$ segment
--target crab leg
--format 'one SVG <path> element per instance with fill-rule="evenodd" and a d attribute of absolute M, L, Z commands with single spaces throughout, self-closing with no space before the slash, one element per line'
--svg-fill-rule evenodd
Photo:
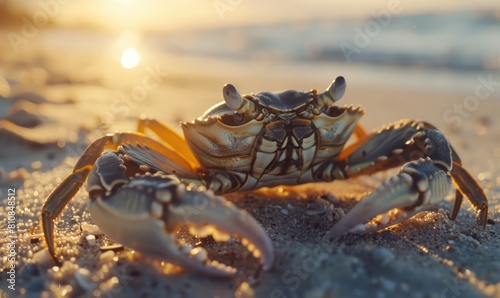
<path fill-rule="evenodd" d="M 183 137 L 179 134 L 172 128 L 165 124 L 155 119 L 151 119 L 147 118 L 141 116 L 141 117 L 138 121 L 138 132 L 145 133 L 147 128 L 152 131 L 163 141 L 165 145 L 169 146 L 173 150 L 174 150 L 186 160 L 190 165 L 190 167 L 193 171 L 200 168 L 200 164 L 194 155 Z"/>
<path fill-rule="evenodd" d="M 178 265 L 188 270 L 218 276 L 234 275 L 236 269 L 218 262 L 209 260 L 205 249 L 201 247 L 192 248 L 176 241 L 176 233 L 183 227 L 188 227 L 189 231 L 203 237 L 210 235 L 217 241 L 227 241 L 231 235 L 239 239 L 256 258 L 260 259 L 265 269 L 269 269 L 273 262 L 272 242 L 255 219 L 245 211 L 237 208 L 233 204 L 205 189 L 183 185 L 177 177 L 160 173 L 140 175 L 128 179 L 127 168 L 130 164 L 125 162 L 114 152 L 106 152 L 97 160 L 88 180 L 88 189 L 91 200 L 89 206 L 93 220 L 107 235 L 126 246 L 144 254 Z"/>
<path fill-rule="evenodd" d="M 154 140 L 145 137 L 141 134 L 135 133 L 118 133 L 108 135 L 98 139 L 88 146 L 74 167 L 73 172 L 56 187 L 47 198 L 42 208 L 41 215 L 41 222 L 45 240 L 52 259 L 57 263 L 56 250 L 54 239 L 54 219 L 58 217 L 64 208 L 79 190 L 85 181 L 94 163 L 105 150 L 109 149 L 116 150 L 119 145 L 127 143 L 140 143 L 154 150 L 172 158 L 171 167 L 182 172 L 189 172 L 188 165 L 183 163 L 183 159 L 175 155 L 175 153 Z"/>
<path fill-rule="evenodd" d="M 457 199 L 451 218 L 456 217 L 464 193 L 478 210 L 478 222 L 484 226 L 486 222 L 488 206 L 486 197 L 481 188 L 468 172 L 461 165 L 459 157 L 442 134 L 428 123 L 403 120 L 364 137 L 341 153 L 338 167 L 335 171 L 337 178 L 343 179 L 364 174 L 371 174 L 376 172 L 403 165 L 399 174 L 386 181 L 378 188 L 360 202 L 326 236 L 333 239 L 347 232 L 368 232 L 381 229 L 401 221 L 429 208 L 444 198 L 451 188 L 451 177 L 457 186 Z"/>
<path fill-rule="evenodd" d="M 56 264 L 60 264 L 56 256 L 56 249 L 54 239 L 54 221 L 61 213 L 64 208 L 79 190 L 85 181 L 90 171 L 90 167 L 85 167 L 85 168 L 74 170 L 74 172 L 64 179 L 58 186 L 49 196 L 43 206 L 41 213 L 41 223 L 44 234 L 45 241 L 52 259 Z"/>
<path fill-rule="evenodd" d="M 368 134 L 365 129 L 364 126 L 359 123 L 358 122 L 353 132 L 357 139 L 360 139 L 366 137 Z"/>
<path fill-rule="evenodd" d="M 449 145 L 452 152 L 453 166 L 451 173 L 456 191 L 455 203 L 450 217 L 453 221 L 458 214 L 462 201 L 464 195 L 466 195 L 471 203 L 477 210 L 477 222 L 484 227 L 486 226 L 488 213 L 488 203 L 487 198 L 482 188 L 468 171 L 463 166 L 460 158 L 451 144 Z M 423 122 L 425 129 L 432 129 L 437 130 L 437 128 L 429 123 Z"/>
<path fill-rule="evenodd" d="M 452 213 L 450 218 L 454 220 L 458 214 L 460 207 L 462 201 L 463 195 L 467 196 L 472 204 L 477 210 L 477 218 L 478 224 L 485 226 L 487 221 L 488 211 L 488 202 L 485 194 L 483 190 L 468 171 L 462 167 L 462 165 L 458 162 L 454 161 L 453 168 L 451 171 L 451 174 L 454 180 L 454 184 L 457 189 L 456 194 L 456 198 Z"/>

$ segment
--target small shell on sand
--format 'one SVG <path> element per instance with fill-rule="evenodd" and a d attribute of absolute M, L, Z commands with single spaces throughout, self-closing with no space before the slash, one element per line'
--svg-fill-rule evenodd
<path fill-rule="evenodd" d="M 90 234 L 86 236 L 86 241 L 88 242 L 89 246 L 95 246 L 96 242 L 96 240 L 95 235 L 91 234 Z"/>
<path fill-rule="evenodd" d="M 104 264 L 112 262 L 112 261 L 115 256 L 115 252 L 111 250 L 110 250 L 103 252 L 99 257 L 99 262 Z"/>
<path fill-rule="evenodd" d="M 99 227 L 95 225 L 91 224 L 83 223 L 80 226 L 81 230 L 90 234 L 97 235 L 101 235 L 103 234 Z"/>

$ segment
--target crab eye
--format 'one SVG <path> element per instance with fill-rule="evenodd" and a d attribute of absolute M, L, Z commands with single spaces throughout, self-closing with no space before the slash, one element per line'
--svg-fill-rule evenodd
<path fill-rule="evenodd" d="M 236 111 L 237 110 L 243 105 L 244 100 L 235 87 L 231 84 L 226 84 L 223 89 L 223 96 L 226 103 L 230 108 Z"/>
<path fill-rule="evenodd" d="M 346 83 L 345 79 L 341 76 L 340 76 L 335 79 L 327 89 L 322 93 L 317 95 L 317 100 L 319 108 L 324 110 L 340 99 L 344 95 L 346 88 Z"/>
<path fill-rule="evenodd" d="M 223 95 L 225 103 L 228 107 L 236 112 L 235 114 L 240 114 L 243 119 L 242 121 L 247 122 L 259 116 L 260 111 L 255 103 L 247 97 L 243 97 L 232 84 L 226 84 L 223 88 Z M 234 120 L 237 121 L 235 117 Z M 237 117 L 241 116 L 236 116 Z"/>
<path fill-rule="evenodd" d="M 346 89 L 346 82 L 344 78 L 345 77 L 340 76 L 336 78 L 332 84 L 331 88 L 334 94 L 335 101 L 339 100 L 344 94 Z"/>

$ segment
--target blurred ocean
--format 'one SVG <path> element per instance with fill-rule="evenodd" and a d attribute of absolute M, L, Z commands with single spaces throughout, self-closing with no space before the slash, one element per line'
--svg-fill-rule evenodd
<path fill-rule="evenodd" d="M 500 81 L 500 5 L 492 5 L 493 9 L 481 7 L 461 9 L 441 8 L 430 1 L 424 1 L 426 9 L 410 11 L 410 6 L 418 4 L 411 2 L 398 3 L 405 12 L 388 13 L 390 2 L 364 3 L 363 9 L 355 16 L 356 8 L 351 7 L 346 13 L 325 9 L 344 8 L 342 3 L 327 3 L 317 0 L 312 5 L 302 0 L 289 3 L 294 8 L 288 16 L 285 8 L 274 9 L 281 13 L 271 20 L 272 13 L 253 3 L 241 2 L 231 10 L 226 11 L 225 20 L 219 19 L 211 3 L 196 12 L 185 3 L 181 14 L 165 10 L 165 22 L 176 26 L 151 25 L 155 18 L 148 22 L 146 13 L 142 15 L 143 19 L 126 25 L 127 14 L 120 14 L 115 5 L 135 4 L 138 8 L 148 9 L 150 15 L 155 7 L 128 1 L 115 1 L 109 15 L 114 17 L 106 23 L 121 20 L 119 28 L 105 29 L 102 24 L 107 18 L 101 15 L 101 23 L 91 23 L 89 15 L 83 10 L 75 4 L 73 10 L 85 15 L 83 25 L 79 23 L 68 24 L 68 19 L 77 19 L 68 7 L 61 7 L 59 21 L 42 29 L 27 45 L 21 44 L 23 48 L 30 48 L 32 57 L 35 50 L 64 55 L 71 53 L 84 53 L 105 60 L 111 51 L 116 60 L 126 48 L 136 48 L 140 56 L 154 55 L 158 57 L 180 55 L 265 66 L 261 71 L 288 64 L 303 66 L 305 76 L 315 76 L 307 66 L 329 73 L 328 80 L 338 75 L 346 76 L 349 82 L 384 87 L 411 89 L 429 89 L 446 92 L 473 93 L 481 78 L 495 82 Z M 3 45 L 3 54 L 13 54 L 6 41 Z M 494 94 L 500 95 L 500 83 L 494 83 Z M 298 17 L 298 8 L 304 9 L 304 16 Z M 259 18 L 252 19 L 253 13 L 260 13 Z M 129 7 L 129 14 L 134 15 L 133 7 Z M 196 2 L 199 8 L 205 2 Z M 30 60 L 29 55 L 25 55 L 24 60 Z M 185 17 L 193 17 L 192 22 Z M 220 72 L 227 71 L 221 67 Z"/>
<path fill-rule="evenodd" d="M 500 82 L 500 13 L 495 11 L 462 12 L 421 13 L 406 15 L 376 16 L 366 19 L 358 19 L 337 21 L 326 19 L 291 24 L 285 23 L 273 25 L 211 29 L 152 35 L 147 41 L 152 47 L 162 51 L 194 55 L 268 63 L 278 62 L 291 63 L 320 63 L 331 64 L 341 70 L 351 72 L 365 83 L 369 84 L 386 85 L 414 88 L 429 88 L 445 91 L 472 92 L 479 76 L 488 77 L 490 74 Z"/>
<path fill-rule="evenodd" d="M 207 55 L 233 59 L 248 59 L 258 55 L 268 55 L 271 59 L 310 61 L 332 61 L 401 66 L 414 66 L 430 68 L 439 68 L 468 71 L 489 70 L 500 67 L 500 15 L 493 12 L 456 12 L 454 13 L 429 13 L 410 15 L 386 16 L 382 19 L 372 18 L 365 20 L 347 21 L 316 20 L 309 23 L 256 26 L 216 29 L 191 32 L 168 33 L 155 40 L 158 46 L 165 50 L 200 55 Z"/>

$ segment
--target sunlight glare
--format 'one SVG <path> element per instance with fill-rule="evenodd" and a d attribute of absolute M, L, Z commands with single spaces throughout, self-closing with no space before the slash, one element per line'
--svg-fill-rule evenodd
<path fill-rule="evenodd" d="M 129 69 L 133 68 L 137 66 L 139 62 L 139 55 L 136 49 L 132 48 L 128 48 L 122 53 L 121 58 L 121 64 L 124 68 Z"/>

